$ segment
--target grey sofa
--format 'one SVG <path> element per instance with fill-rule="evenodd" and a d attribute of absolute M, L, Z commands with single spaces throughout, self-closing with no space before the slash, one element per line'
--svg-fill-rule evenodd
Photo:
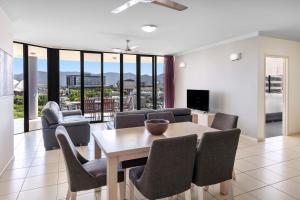
<path fill-rule="evenodd" d="M 57 127 L 61 125 L 65 127 L 70 135 L 72 142 L 76 145 L 87 145 L 90 140 L 90 127 L 89 120 L 85 119 L 80 110 L 60 111 L 59 105 L 53 101 L 49 101 L 44 107 L 42 111 L 42 118 L 41 116 L 42 124 L 42 129 L 43 133 L 44 145 L 45 149 L 48 150 L 59 148 L 59 145 L 55 135 L 55 131 Z"/>
<path fill-rule="evenodd" d="M 121 112 L 116 112 L 114 116 L 114 120 L 110 122 L 107 123 L 107 128 L 110 129 L 115 129 L 116 127 L 116 125 L 115 125 L 121 117 L 120 116 L 135 114 L 142 114 L 145 116 L 145 120 L 146 120 L 149 113 L 162 112 L 171 112 L 174 114 L 175 120 L 176 123 L 181 122 L 192 122 L 192 120 L 191 109 L 185 108 L 166 108 L 168 109 L 164 109 L 152 110 L 153 109 L 145 110 L 140 110 Z"/>

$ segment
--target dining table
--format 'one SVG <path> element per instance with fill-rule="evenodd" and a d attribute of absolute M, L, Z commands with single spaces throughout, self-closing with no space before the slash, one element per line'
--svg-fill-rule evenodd
<path fill-rule="evenodd" d="M 96 130 L 92 132 L 95 142 L 95 158 L 98 159 L 101 157 L 101 153 L 103 152 L 107 160 L 107 200 L 117 200 L 117 168 L 120 162 L 122 161 L 146 157 L 148 156 L 151 146 L 153 141 L 160 139 L 177 137 L 184 136 L 192 134 L 197 134 L 199 140 L 201 140 L 202 135 L 207 132 L 214 132 L 219 130 L 197 124 L 190 122 L 181 122 L 179 123 L 175 123 L 169 124 L 168 128 L 162 135 L 156 136 L 151 134 L 143 127 L 138 127 L 128 128 L 109 130 Z"/>

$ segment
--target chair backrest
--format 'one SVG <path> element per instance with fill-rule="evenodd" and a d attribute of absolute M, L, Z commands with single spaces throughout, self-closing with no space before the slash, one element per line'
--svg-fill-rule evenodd
<path fill-rule="evenodd" d="M 195 163 L 193 179 L 193 183 L 199 186 L 206 186 L 216 184 L 228 180 L 232 179 L 232 176 L 235 158 L 237 148 L 240 134 L 240 129 L 233 129 L 231 130 L 205 133 L 202 138 L 199 146 L 197 152 Z"/>
<path fill-rule="evenodd" d="M 162 139 L 154 141 L 152 145 L 146 166 L 141 177 L 137 182 L 136 187 L 142 191 L 143 191 L 143 195 L 149 199 L 157 199 L 166 197 L 181 193 L 189 189 L 191 185 L 194 164 L 196 151 L 197 135 L 193 134 L 195 135 L 190 135 L 181 137 Z"/>
<path fill-rule="evenodd" d="M 53 101 L 49 101 L 44 107 L 42 111 L 42 115 L 44 116 L 47 121 L 48 124 L 51 125 L 58 124 L 60 120 L 60 109 L 57 103 Z"/>
<path fill-rule="evenodd" d="M 114 119 L 115 121 L 115 128 L 117 129 L 126 128 L 135 127 L 144 126 L 145 116 L 144 114 L 129 114 L 127 115 L 116 115 Z"/>
<path fill-rule="evenodd" d="M 91 177 L 89 173 L 83 168 L 82 164 L 88 162 L 76 149 L 72 141 L 71 140 L 67 131 L 63 126 L 59 126 L 56 130 L 56 137 L 57 139 L 63 154 L 67 171 L 68 180 L 71 191 L 76 191 L 80 190 L 86 181 L 90 180 Z"/>
<path fill-rule="evenodd" d="M 238 118 L 238 116 L 232 115 L 221 113 L 216 113 L 216 114 L 212 123 L 211 127 L 216 129 L 223 130 L 228 130 L 232 129 L 237 128 Z"/>
<path fill-rule="evenodd" d="M 162 119 L 167 120 L 171 123 L 175 123 L 176 122 L 175 119 L 174 114 L 171 112 L 154 112 L 152 113 L 148 113 L 147 119 L 149 120 L 154 119 Z"/>
<path fill-rule="evenodd" d="M 84 109 L 86 113 L 90 112 L 94 112 L 96 111 L 95 106 L 95 99 L 84 99 Z"/>
<path fill-rule="evenodd" d="M 103 101 L 103 108 L 104 112 L 114 112 L 115 110 L 115 99 L 108 98 L 104 98 Z"/>

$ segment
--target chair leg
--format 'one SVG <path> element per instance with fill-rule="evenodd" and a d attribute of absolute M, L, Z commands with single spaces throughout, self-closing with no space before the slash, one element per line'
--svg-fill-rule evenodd
<path fill-rule="evenodd" d="M 66 200 L 69 200 L 71 196 L 71 192 L 70 189 L 68 189 L 67 194 Z"/>
<path fill-rule="evenodd" d="M 186 191 L 185 192 L 185 200 L 191 200 L 191 189 L 190 189 Z"/>
<path fill-rule="evenodd" d="M 220 185 L 220 193 L 224 195 L 228 195 L 230 190 L 232 186 L 231 180 L 226 180 L 228 181 L 221 182 Z"/>
<path fill-rule="evenodd" d="M 233 180 L 236 180 L 236 175 L 234 170 L 233 169 L 232 176 Z"/>
<path fill-rule="evenodd" d="M 71 192 L 71 200 L 76 200 L 77 196 L 77 192 Z"/>
<path fill-rule="evenodd" d="M 120 200 L 125 200 L 126 194 L 126 186 L 125 182 L 121 182 L 120 184 L 119 182 L 119 190 L 120 196 Z"/>
<path fill-rule="evenodd" d="M 133 183 L 129 180 L 129 200 L 134 200 L 134 187 Z"/>

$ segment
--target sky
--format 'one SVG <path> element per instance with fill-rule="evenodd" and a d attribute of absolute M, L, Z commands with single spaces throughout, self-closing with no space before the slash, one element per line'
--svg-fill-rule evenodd
<path fill-rule="evenodd" d="M 61 60 L 60 63 L 60 70 L 64 72 L 79 72 L 80 70 L 80 63 L 79 61 L 75 61 Z M 100 73 L 100 62 L 85 62 L 85 72 L 88 72 L 98 74 Z M 14 66 L 14 74 L 21 74 L 23 71 L 23 59 L 21 58 L 14 58 L 13 64 Z M 112 63 L 104 62 L 104 73 L 109 72 L 114 72 L 119 73 L 119 64 L 117 63 Z M 136 65 L 133 63 L 124 63 L 124 73 L 136 73 Z M 152 65 L 143 63 L 141 65 L 141 74 L 144 75 L 144 74 L 151 75 L 152 73 Z M 43 59 L 38 59 L 38 71 L 42 71 L 46 72 L 47 70 L 47 60 Z M 158 64 L 157 67 L 157 74 L 162 74 L 163 72 L 163 64 Z"/>

